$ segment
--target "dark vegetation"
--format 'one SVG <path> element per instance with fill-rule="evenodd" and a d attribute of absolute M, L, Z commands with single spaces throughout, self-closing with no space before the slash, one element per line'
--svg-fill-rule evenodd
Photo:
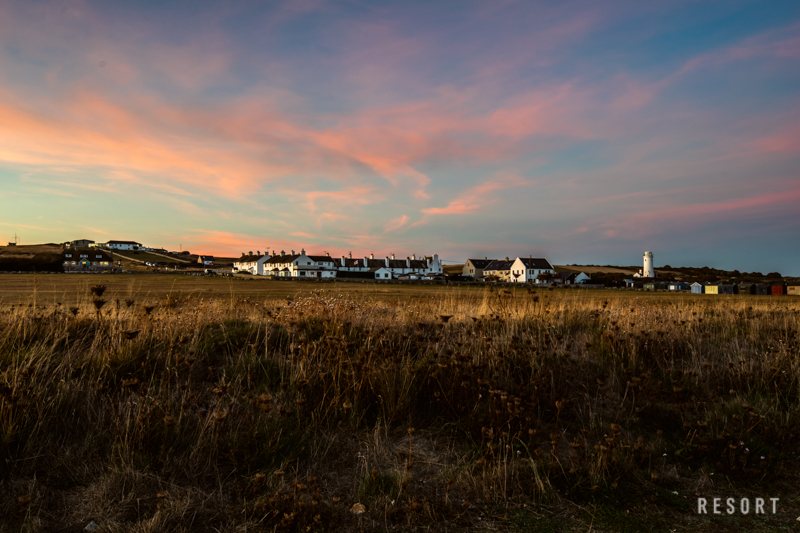
<path fill-rule="evenodd" d="M 485 290 L 480 301 L 444 289 L 437 300 L 376 301 L 317 291 L 275 300 L 194 296 L 173 292 L 154 301 L 97 284 L 77 304 L 11 308 L 0 312 L 0 531 L 75 531 L 93 519 L 105 531 L 304 531 L 409 529 L 427 525 L 454 530 L 546 527 L 637 531 L 683 523 L 694 529 L 714 528 L 714 523 L 691 512 L 697 495 L 785 493 L 789 511 L 797 470 L 797 443 L 800 436 L 800 374 L 797 299 L 787 297 L 768 301 L 743 297 L 701 300 L 670 295 L 640 300 L 630 293 L 597 296 L 566 291 Z M 750 520 L 727 528 L 748 531 L 761 523 Z"/>

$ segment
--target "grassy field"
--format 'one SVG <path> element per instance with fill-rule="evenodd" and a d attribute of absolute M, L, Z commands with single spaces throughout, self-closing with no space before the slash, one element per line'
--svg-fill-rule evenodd
<path fill-rule="evenodd" d="M 258 281 L 159 275 L 0 275 L 0 531 L 78 531 L 93 520 L 101 531 L 407 531 L 427 529 L 454 531 L 772 531 L 795 528 L 800 511 L 798 450 L 800 393 L 798 297 L 713 296 L 597 290 L 493 290 L 489 288 Z M 697 498 L 780 498 L 776 514 L 697 515 Z"/>

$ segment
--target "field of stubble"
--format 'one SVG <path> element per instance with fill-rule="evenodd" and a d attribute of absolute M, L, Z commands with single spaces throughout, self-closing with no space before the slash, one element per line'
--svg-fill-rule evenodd
<path fill-rule="evenodd" d="M 768 531 L 795 527 L 800 511 L 798 459 L 800 376 L 798 338 L 798 297 L 693 296 L 602 290 L 597 291 L 416 287 L 214 280 L 176 276 L 19 276 L 0 276 L 0 531 L 80 531 L 93 520 L 99 531 L 352 531 L 471 530 L 616 531 Z M 779 497 L 778 514 L 697 516 L 697 497 Z"/>

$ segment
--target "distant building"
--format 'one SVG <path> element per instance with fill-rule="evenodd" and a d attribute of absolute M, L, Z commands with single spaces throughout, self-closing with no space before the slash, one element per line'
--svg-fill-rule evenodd
<path fill-rule="evenodd" d="M 204 265 L 205 266 L 213 266 L 214 264 L 214 257 L 212 256 L 199 256 L 197 262 Z"/>
<path fill-rule="evenodd" d="M 79 240 L 70 241 L 72 242 L 68 243 L 69 247 L 74 248 L 84 247 L 88 247 L 95 243 L 95 241 L 87 239 L 77 239 Z"/>
<path fill-rule="evenodd" d="M 63 267 L 65 271 L 86 271 L 107 270 L 113 268 L 113 261 L 111 256 L 105 251 L 96 249 L 82 249 L 68 248 L 62 252 Z"/>
<path fill-rule="evenodd" d="M 100 247 L 114 250 L 118 250 L 137 251 L 142 248 L 142 244 L 134 241 L 129 241 L 111 240 L 105 243 L 93 243 L 89 245 L 95 247 Z"/>

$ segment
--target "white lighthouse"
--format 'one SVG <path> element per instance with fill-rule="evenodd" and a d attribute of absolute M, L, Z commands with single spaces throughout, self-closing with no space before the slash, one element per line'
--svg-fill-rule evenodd
<path fill-rule="evenodd" d="M 645 251 L 643 258 L 643 266 L 642 277 L 647 278 L 654 278 L 655 274 L 653 264 L 653 253 L 649 251 Z"/>

